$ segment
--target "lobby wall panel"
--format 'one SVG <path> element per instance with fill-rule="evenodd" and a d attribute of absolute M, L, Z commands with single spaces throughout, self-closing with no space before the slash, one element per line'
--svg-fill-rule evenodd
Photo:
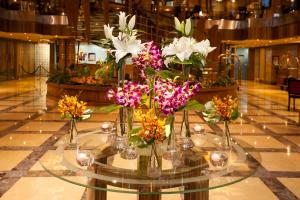
<path fill-rule="evenodd" d="M 254 51 L 254 79 L 255 81 L 259 81 L 260 69 L 260 49 L 258 48 L 257 47 Z"/>
<path fill-rule="evenodd" d="M 34 43 L 31 43 L 14 40 L 10 40 L 0 39 L 0 57 L 4 59 L 0 59 L 0 80 L 8 80 L 13 79 L 24 76 L 28 76 L 28 74 L 24 73 L 22 70 L 21 66 L 22 64 L 26 72 L 33 72 L 34 68 Z"/>
<path fill-rule="evenodd" d="M 266 80 L 266 61 L 265 63 L 266 59 L 265 61 L 266 55 L 266 49 L 264 48 L 260 48 L 259 51 L 259 80 L 263 82 Z"/>
<path fill-rule="evenodd" d="M 256 80 L 254 79 L 255 75 L 255 49 L 250 48 L 249 51 L 248 66 L 248 80 Z"/>
<path fill-rule="evenodd" d="M 265 70 L 266 74 L 265 77 L 265 81 L 263 82 L 268 83 L 270 84 L 275 82 L 274 77 L 275 70 L 274 69 L 272 65 L 272 49 L 270 48 L 265 48 Z"/>

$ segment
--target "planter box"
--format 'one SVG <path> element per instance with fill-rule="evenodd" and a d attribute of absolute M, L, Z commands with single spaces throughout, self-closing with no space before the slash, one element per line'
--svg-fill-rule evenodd
<path fill-rule="evenodd" d="M 192 98 L 198 101 L 203 104 L 204 104 L 209 101 L 215 96 L 221 97 L 225 97 L 225 96 L 229 95 L 235 98 L 237 95 L 238 85 L 237 84 L 227 87 L 222 87 L 208 88 L 204 88 L 200 89 L 199 93 L 198 93 Z"/>
<path fill-rule="evenodd" d="M 106 98 L 106 94 L 108 90 L 112 88 L 112 86 L 94 86 L 76 85 L 60 84 L 52 83 L 48 83 L 47 86 L 47 97 L 49 97 L 55 99 L 60 99 L 62 95 L 78 95 L 80 98 L 80 100 L 88 102 L 89 105 L 96 105 L 94 106 L 100 105 L 111 104 L 111 102 Z"/>

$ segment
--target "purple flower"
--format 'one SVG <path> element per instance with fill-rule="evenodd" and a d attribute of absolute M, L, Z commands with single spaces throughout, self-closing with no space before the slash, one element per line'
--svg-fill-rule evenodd
<path fill-rule="evenodd" d="M 183 84 L 182 86 L 175 83 L 169 80 L 164 80 L 160 79 L 155 82 L 154 91 L 156 95 L 155 94 L 154 100 L 159 106 L 162 112 L 166 115 L 174 114 L 177 110 L 186 105 L 186 104 L 200 89 L 200 85 L 201 84 L 197 83 L 192 84 L 192 83 L 188 81 Z"/>
<path fill-rule="evenodd" d="M 147 85 L 141 85 L 137 83 L 132 82 L 128 82 L 124 84 L 123 88 L 119 87 L 118 88 L 114 90 L 112 89 L 108 91 L 107 95 L 108 99 L 115 99 L 115 103 L 126 107 L 137 107 L 139 106 L 141 102 L 142 96 L 144 93 L 148 93 L 148 89 L 149 90 Z"/>
<path fill-rule="evenodd" d="M 161 53 L 161 51 L 152 41 L 147 43 L 146 42 L 144 50 L 142 50 L 138 56 L 132 59 L 134 64 L 140 69 L 141 74 L 142 78 L 146 78 L 145 72 L 145 68 L 150 67 L 158 71 L 162 69 L 163 67 L 163 61 Z"/>

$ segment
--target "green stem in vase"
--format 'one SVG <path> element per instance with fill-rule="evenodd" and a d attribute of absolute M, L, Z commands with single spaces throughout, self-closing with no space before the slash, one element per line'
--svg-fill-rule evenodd
<path fill-rule="evenodd" d="M 228 121 L 224 121 L 224 131 L 226 139 L 227 147 L 228 147 L 232 146 L 230 145 L 231 135 L 229 130 Z"/>
<path fill-rule="evenodd" d="M 161 167 L 161 164 L 158 154 L 155 142 L 152 144 L 152 145 L 154 156 L 155 154 L 155 158 L 158 164 L 159 168 Z"/>
<path fill-rule="evenodd" d="M 184 110 L 183 113 L 183 117 L 181 125 L 181 133 L 183 137 L 191 137 L 191 134 L 189 124 L 189 114 L 188 110 Z M 188 81 L 189 79 L 190 71 L 190 67 L 192 66 L 188 65 L 182 65 L 183 75 L 183 79 L 184 81 Z"/>
<path fill-rule="evenodd" d="M 176 141 L 175 141 L 176 139 L 174 130 L 175 116 L 173 115 L 171 116 L 170 117 L 170 133 L 168 139 L 168 145 L 171 146 L 169 145 L 174 145 L 175 147 L 176 143 L 175 145 Z"/>
<path fill-rule="evenodd" d="M 77 134 L 76 119 L 72 118 L 70 124 L 71 122 L 70 127 L 70 143 L 72 143 L 74 139 L 75 137 L 76 139 Z"/>
<path fill-rule="evenodd" d="M 118 73 L 117 71 L 118 77 L 118 87 L 123 87 L 124 85 L 124 71 L 123 60 L 120 60 L 117 64 L 116 62 Z M 122 137 L 125 133 L 125 120 L 124 109 L 123 107 L 119 109 L 119 113 L 120 131 Z"/>
<path fill-rule="evenodd" d="M 128 132 L 131 132 L 133 128 L 133 108 L 129 107 L 127 109 L 127 118 Z"/>

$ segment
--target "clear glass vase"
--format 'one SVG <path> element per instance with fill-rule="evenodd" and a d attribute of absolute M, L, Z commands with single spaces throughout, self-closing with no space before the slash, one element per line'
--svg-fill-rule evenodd
<path fill-rule="evenodd" d="M 176 145 L 176 134 L 174 129 L 175 121 L 175 115 L 171 115 L 173 116 L 170 116 L 170 125 L 169 123 L 170 130 L 170 134 L 168 138 L 168 143 L 167 148 L 163 155 L 163 158 L 167 160 L 172 160 L 177 156 L 178 152 Z"/>
<path fill-rule="evenodd" d="M 76 119 L 72 118 L 70 122 L 69 136 L 70 140 L 69 139 L 70 144 L 77 144 L 77 137 L 78 133 L 76 123 Z"/>
<path fill-rule="evenodd" d="M 129 160 L 137 158 L 137 152 L 135 146 L 131 145 L 133 144 L 128 143 L 128 140 L 133 127 L 133 108 L 129 107 L 128 108 L 124 108 L 126 111 L 126 121 L 127 123 L 125 127 L 125 131 L 126 135 L 125 136 L 127 137 L 127 141 L 124 148 L 121 153 L 121 157 L 125 159 Z"/>
<path fill-rule="evenodd" d="M 122 107 L 119 110 L 117 119 L 116 124 L 116 136 L 114 140 L 114 145 L 117 150 L 118 151 L 122 151 L 126 148 L 128 139 L 126 133 L 126 109 Z M 125 75 L 125 71 L 124 62 L 125 61 L 121 60 L 117 63 L 116 64 L 118 81 L 117 79 L 117 87 L 123 87 L 124 83 Z"/>
<path fill-rule="evenodd" d="M 231 136 L 228 124 L 228 121 L 224 121 L 224 125 L 222 139 L 223 140 L 222 143 L 224 149 L 228 149 L 231 150 L 232 148 L 231 140 Z"/>
<path fill-rule="evenodd" d="M 184 110 L 183 113 L 183 118 L 181 124 L 180 134 L 179 145 L 182 148 L 180 149 L 186 150 L 191 148 L 194 147 L 194 144 L 191 138 L 191 132 L 189 124 L 189 112 L 188 110 Z M 189 80 L 190 70 L 190 65 L 182 65 L 183 75 L 183 79 L 184 81 L 188 81 Z"/>
<path fill-rule="evenodd" d="M 161 163 L 161 159 L 160 159 L 157 151 L 155 142 L 154 142 L 151 147 L 151 152 L 148 163 L 147 170 L 147 176 L 153 178 L 159 178 L 161 175 L 161 167 L 162 169 Z"/>

